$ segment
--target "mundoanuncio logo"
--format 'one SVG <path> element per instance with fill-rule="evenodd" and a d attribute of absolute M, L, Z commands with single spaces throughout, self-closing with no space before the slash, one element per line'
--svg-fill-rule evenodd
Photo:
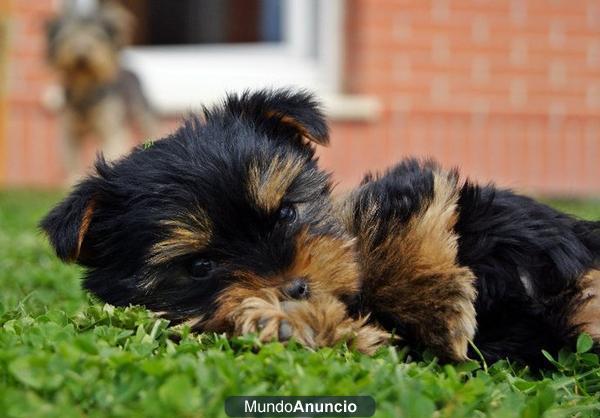
<path fill-rule="evenodd" d="M 229 417 L 302 417 L 306 416 L 317 417 L 371 417 L 375 411 L 375 400 L 369 396 L 325 396 L 321 397 L 311 396 L 233 396 L 226 399 L 225 404 L 225 411 Z"/>

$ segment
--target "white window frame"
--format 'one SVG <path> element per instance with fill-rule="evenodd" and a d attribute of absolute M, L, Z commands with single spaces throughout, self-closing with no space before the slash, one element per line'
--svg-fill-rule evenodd
<path fill-rule="evenodd" d="M 177 113 L 197 110 L 201 105 L 219 100 L 228 92 L 269 87 L 297 87 L 306 88 L 322 96 L 335 97 L 341 93 L 343 49 L 343 14 L 344 0 L 317 0 L 313 3 L 305 0 L 283 0 L 283 42 L 277 43 L 204 45 L 156 47 L 132 47 L 125 50 L 123 56 L 123 64 L 137 73 L 140 77 L 151 103 L 162 113 Z M 318 56 L 311 49 L 312 36 L 317 36 Z M 318 22 L 314 21 L 311 8 L 312 3 L 317 7 Z"/>

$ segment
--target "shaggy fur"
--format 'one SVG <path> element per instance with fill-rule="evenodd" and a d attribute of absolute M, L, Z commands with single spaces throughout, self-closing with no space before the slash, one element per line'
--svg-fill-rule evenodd
<path fill-rule="evenodd" d="M 176 133 L 149 146 L 140 146 L 126 157 L 110 165 L 100 157 L 96 164 L 96 173 L 78 185 L 71 194 L 44 219 L 42 225 L 61 259 L 76 262 L 86 267 L 85 287 L 100 298 L 115 305 L 142 304 L 175 323 L 188 323 L 195 330 L 235 333 L 258 331 L 263 339 L 294 337 L 301 342 L 314 347 L 346 340 L 369 353 L 388 335 L 360 318 L 349 318 L 344 301 L 353 299 L 359 290 L 360 277 L 351 237 L 332 213 L 330 177 L 317 167 L 313 145 L 328 143 L 327 127 L 317 105 L 308 94 L 279 91 L 229 96 L 223 106 L 206 110 L 202 118 L 191 119 Z"/>
<path fill-rule="evenodd" d="M 460 181 L 457 171 L 444 172 L 436 163 L 408 159 L 379 177 L 367 176 L 360 187 L 344 199 L 338 210 L 347 228 L 357 239 L 357 246 L 363 271 L 362 300 L 355 310 L 371 313 L 373 319 L 388 329 L 395 329 L 408 343 L 430 347 L 441 357 L 450 360 L 460 360 L 472 355 L 467 342 L 471 339 L 489 362 L 504 358 L 521 360 L 535 366 L 543 364 L 542 349 L 554 351 L 570 343 L 582 331 L 588 332 L 598 341 L 599 311 L 600 223 L 578 220 L 531 199 L 490 185 L 482 186 Z"/>
<path fill-rule="evenodd" d="M 95 174 L 85 180 L 41 222 L 60 258 L 86 266 L 85 287 L 101 299 L 117 305 L 142 304 L 175 323 L 187 323 L 193 330 L 223 332 L 233 335 L 255 332 L 264 340 L 293 338 L 310 347 L 322 347 L 344 341 L 369 354 L 395 334 L 403 343 L 430 348 L 444 360 L 457 361 L 472 355 L 469 342 L 474 341 L 488 361 L 507 357 L 540 366 L 542 349 L 556 350 L 585 330 L 597 340 L 600 336 L 600 272 L 600 223 L 578 220 L 513 192 L 461 181 L 456 171 L 445 171 L 435 163 L 406 160 L 379 176 L 368 175 L 357 189 L 334 202 L 329 175 L 318 168 L 313 146 L 328 143 L 327 125 L 311 95 L 283 90 L 230 95 L 223 105 L 205 111 L 202 119 L 190 119 L 180 130 L 111 164 L 99 158 Z"/>

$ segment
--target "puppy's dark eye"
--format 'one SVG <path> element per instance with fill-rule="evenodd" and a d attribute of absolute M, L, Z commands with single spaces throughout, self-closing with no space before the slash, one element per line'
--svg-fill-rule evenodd
<path fill-rule="evenodd" d="M 197 280 L 201 280 L 205 279 L 214 268 L 214 264 L 211 260 L 205 259 L 197 259 L 192 262 L 190 271 L 192 279 Z"/>
<path fill-rule="evenodd" d="M 296 210 L 294 206 L 290 204 L 285 204 L 283 205 L 282 205 L 277 214 L 278 222 L 283 223 L 288 223 L 286 224 L 292 223 L 296 220 L 297 214 Z"/>

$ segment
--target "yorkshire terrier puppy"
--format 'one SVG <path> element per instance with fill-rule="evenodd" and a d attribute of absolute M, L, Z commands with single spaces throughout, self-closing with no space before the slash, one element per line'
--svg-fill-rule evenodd
<path fill-rule="evenodd" d="M 558 349 L 583 330 L 600 339 L 600 272 L 600 223 L 580 221 L 527 198 L 490 186 L 480 187 L 460 180 L 456 171 L 445 172 L 434 163 L 407 160 L 381 176 L 368 176 L 357 189 L 334 202 L 330 177 L 318 167 L 313 147 L 328 144 L 327 125 L 314 99 L 305 93 L 282 90 L 230 95 L 223 106 L 204 111 L 203 119 L 192 119 L 171 136 L 135 150 L 112 164 L 99 157 L 95 174 L 87 178 L 40 223 L 60 258 L 86 266 L 85 287 L 103 300 L 116 305 L 142 304 L 175 323 L 187 323 L 196 331 L 215 331 L 234 335 L 255 332 L 264 340 L 293 338 L 310 347 L 328 346 L 344 340 L 361 352 L 372 353 L 394 333 L 403 342 L 432 349 L 442 360 L 458 361 L 469 357 L 469 341 L 474 341 L 488 361 L 507 357 L 532 363 L 541 362 L 540 349 Z"/>
<path fill-rule="evenodd" d="M 130 147 L 129 123 L 135 121 L 143 134 L 149 136 L 155 133 L 154 116 L 137 76 L 120 65 L 120 52 L 127 43 L 133 19 L 122 7 L 113 2 L 105 1 L 92 13 L 69 9 L 48 24 L 47 38 L 49 63 L 59 75 L 62 91 L 54 101 L 53 107 L 61 108 L 63 125 L 65 166 L 71 181 L 81 174 L 80 153 L 84 138 L 91 133 L 101 140 L 101 147 L 107 157 L 112 159 L 124 154 Z"/>
<path fill-rule="evenodd" d="M 316 104 L 308 94 L 279 91 L 230 96 L 224 106 L 206 111 L 202 119 L 190 119 L 179 131 L 164 139 L 138 147 L 123 159 L 108 164 L 102 157 L 96 163 L 96 174 L 86 179 L 42 221 L 42 225 L 59 257 L 86 266 L 85 287 L 103 300 L 116 305 L 142 304 L 175 323 L 187 322 L 195 331 L 213 331 L 234 334 L 258 332 L 263 340 L 293 338 L 311 347 L 325 346 L 347 339 L 361 351 L 371 352 L 388 334 L 366 323 L 367 317 L 349 317 L 346 306 L 360 291 L 360 269 L 356 259 L 353 239 L 333 214 L 330 177 L 317 166 L 313 145 L 328 143 L 327 125 Z"/>

